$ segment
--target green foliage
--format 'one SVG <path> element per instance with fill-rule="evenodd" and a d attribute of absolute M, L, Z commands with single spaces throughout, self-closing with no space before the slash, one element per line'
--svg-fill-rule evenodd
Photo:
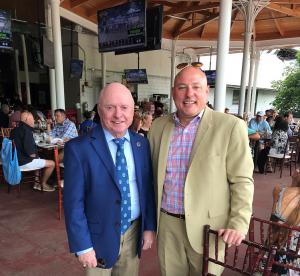
<path fill-rule="evenodd" d="M 287 111 L 292 111 L 296 117 L 300 117 L 300 52 L 298 52 L 296 56 L 296 60 L 295 64 L 291 66 L 286 68 L 284 74 L 285 79 L 278 81 L 273 81 L 272 86 L 277 92 L 277 93 L 273 102 L 274 107 L 280 112 L 278 113 L 283 113 Z"/>

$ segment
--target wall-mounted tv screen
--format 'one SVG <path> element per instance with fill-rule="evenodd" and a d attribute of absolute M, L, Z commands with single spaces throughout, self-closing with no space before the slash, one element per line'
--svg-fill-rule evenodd
<path fill-rule="evenodd" d="M 210 87 L 214 87 L 215 86 L 216 76 L 216 70 L 205 70 L 205 72 L 207 79 L 207 83 Z"/>
<path fill-rule="evenodd" d="M 0 49 L 12 49 L 12 41 L 11 22 L 11 17 L 9 12 L 2 10 L 0 10 Z"/>
<path fill-rule="evenodd" d="M 146 22 L 147 44 L 146 46 L 132 49 L 126 49 L 114 51 L 116 55 L 123 54 L 134 53 L 146 51 L 155 50 L 161 49 L 162 32 L 163 14 L 163 7 L 164 6 L 160 5 L 152 8 L 148 8 L 146 12 Z"/>
<path fill-rule="evenodd" d="M 43 35 L 42 43 L 43 53 L 42 51 L 43 57 L 43 65 L 50 67 L 48 68 L 53 68 L 55 67 L 54 62 L 54 46 L 53 42 L 48 39 L 44 36 Z"/>
<path fill-rule="evenodd" d="M 140 47 L 146 45 L 146 9 L 145 0 L 132 0 L 127 3 L 103 10 L 99 10 L 97 13 L 98 19 L 98 34 L 99 52 L 106 52 L 118 50 L 123 49 Z"/>
<path fill-rule="evenodd" d="M 79 80 L 82 76 L 83 65 L 83 61 L 79 59 L 71 59 L 70 62 L 70 78 L 79 78 Z"/>
<path fill-rule="evenodd" d="M 129 84 L 148 84 L 147 73 L 146 74 L 146 69 L 125 69 L 124 71 L 126 82 Z"/>

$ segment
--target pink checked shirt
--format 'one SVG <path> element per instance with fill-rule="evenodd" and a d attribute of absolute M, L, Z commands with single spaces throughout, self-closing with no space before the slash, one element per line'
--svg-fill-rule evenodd
<path fill-rule="evenodd" d="M 171 213 L 178 214 L 184 214 L 184 185 L 188 169 L 189 159 L 193 144 L 197 131 L 203 112 L 203 111 L 196 117 L 185 127 L 181 124 L 175 112 L 174 117 L 175 127 L 172 136 L 169 149 L 166 169 L 166 173 L 163 190 L 162 203 L 161 208 Z"/>

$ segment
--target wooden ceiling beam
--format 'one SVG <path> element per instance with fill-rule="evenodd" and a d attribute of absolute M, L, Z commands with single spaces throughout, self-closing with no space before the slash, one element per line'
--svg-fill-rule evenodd
<path fill-rule="evenodd" d="M 97 12 L 98 10 L 102 10 L 108 8 L 122 4 L 129 2 L 125 0 L 107 0 L 109 1 L 102 2 L 98 4 L 94 7 L 92 8 L 87 10 L 87 16 L 90 17 L 94 16 Z"/>
<path fill-rule="evenodd" d="M 165 6 L 170 7 L 172 8 L 177 6 L 177 4 L 173 2 L 168 1 L 154 0 L 150 1 L 152 0 L 148 1 L 148 4 L 152 5 L 157 4 Z"/>
<path fill-rule="evenodd" d="M 164 13 L 164 16 L 171 15 L 175 15 L 187 13 L 201 11 L 201 10 L 205 10 L 217 7 L 219 7 L 220 4 L 218 3 L 208 3 L 210 4 L 205 4 L 196 6 L 182 7 L 181 8 L 178 4 L 176 8 L 172 8 Z"/>
<path fill-rule="evenodd" d="M 295 17 L 299 17 L 300 19 L 300 11 L 291 9 L 274 3 L 271 3 L 265 7 L 271 10 L 277 11 L 281 13 L 289 15 Z"/>
<path fill-rule="evenodd" d="M 191 31 L 204 25 L 218 18 L 219 17 L 219 13 L 217 14 L 216 14 L 210 17 L 204 19 L 197 23 L 192 25 L 192 26 L 186 28 L 177 33 L 175 33 L 174 37 L 176 37 Z"/>
<path fill-rule="evenodd" d="M 271 15 L 273 19 L 274 17 L 274 22 L 277 29 L 281 36 L 284 37 L 284 32 L 279 23 L 278 20 L 277 20 L 275 15 L 273 11 L 271 11 Z"/>
<path fill-rule="evenodd" d="M 177 33 L 178 34 L 181 31 L 183 27 L 187 22 L 188 21 L 182 20 L 181 20 L 174 29 L 174 32 L 173 30 L 172 34 L 175 38 Z M 182 18 L 188 19 L 192 13 L 187 13 L 189 14 L 187 14 Z"/>
<path fill-rule="evenodd" d="M 89 1 L 90 0 L 71 0 L 71 9 L 75 8 Z"/>
<path fill-rule="evenodd" d="M 279 4 L 300 4 L 300 0 L 271 0 L 270 2 L 272 3 Z"/>

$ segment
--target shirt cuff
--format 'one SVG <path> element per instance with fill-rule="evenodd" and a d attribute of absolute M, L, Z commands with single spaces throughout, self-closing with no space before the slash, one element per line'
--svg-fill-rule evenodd
<path fill-rule="evenodd" d="M 92 250 L 93 250 L 93 247 L 92 247 L 88 248 L 88 249 L 77 252 L 76 254 L 79 256 Z"/>

